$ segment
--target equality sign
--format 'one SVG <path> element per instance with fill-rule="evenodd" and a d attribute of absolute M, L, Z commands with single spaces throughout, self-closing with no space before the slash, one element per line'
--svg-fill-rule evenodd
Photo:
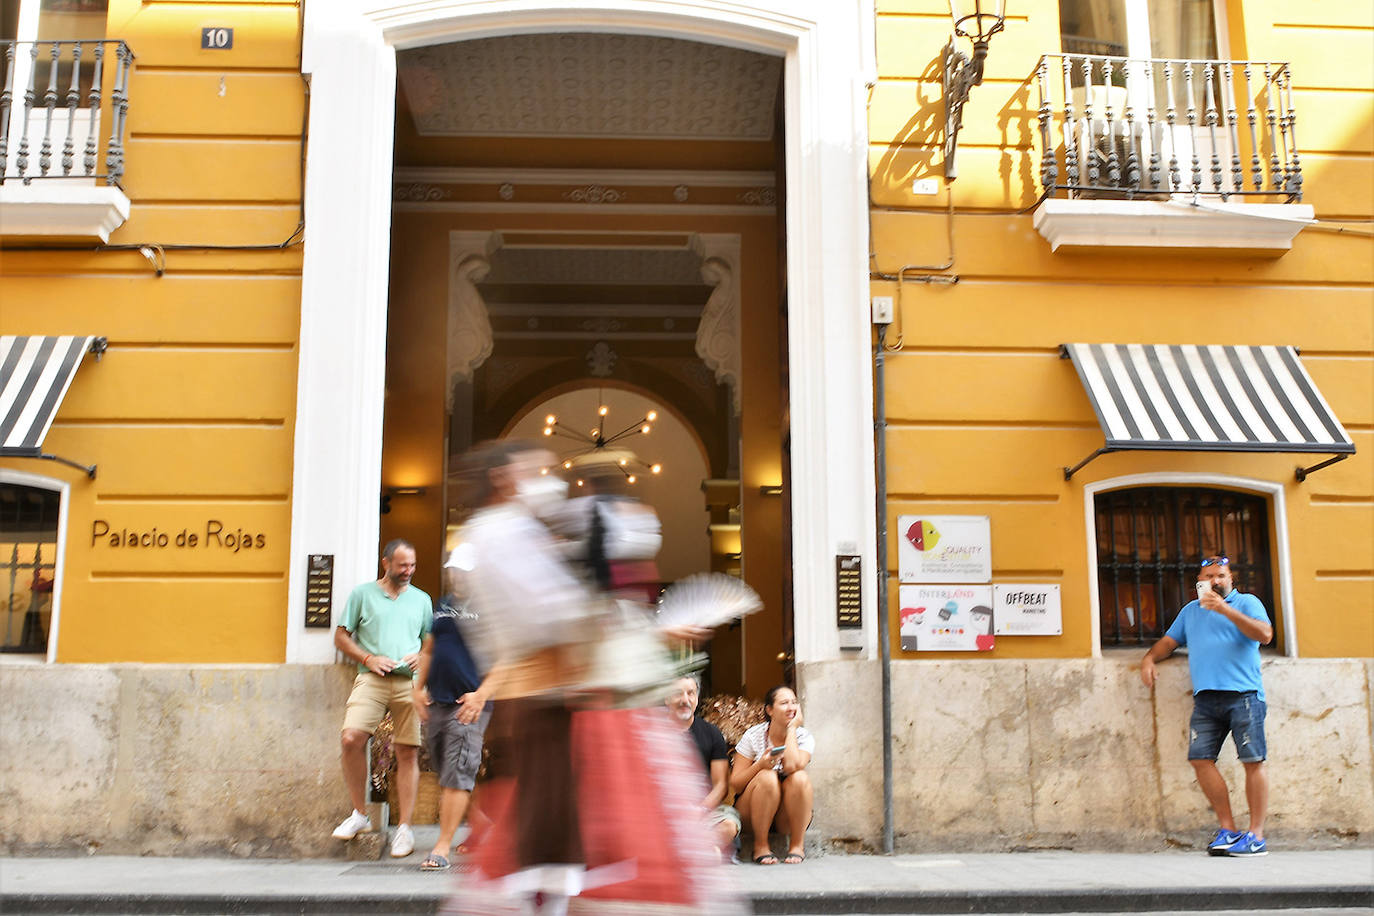
<path fill-rule="evenodd" d="M 1000 583 L 994 585 L 995 635 L 1062 635 L 1062 617 L 1059 585 L 1043 583 L 1010 584 Z"/>
<path fill-rule="evenodd" d="M 902 583 L 986 583 L 991 581 L 990 520 L 988 516 L 923 516 L 906 515 L 898 517 L 898 545 L 899 578 Z"/>
<path fill-rule="evenodd" d="M 900 643 L 903 651 L 987 651 L 994 647 L 993 587 L 984 585 L 901 585 L 899 589 L 900 615 Z"/>

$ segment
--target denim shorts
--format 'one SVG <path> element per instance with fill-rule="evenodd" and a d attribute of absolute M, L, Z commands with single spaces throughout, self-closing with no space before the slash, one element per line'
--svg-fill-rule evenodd
<path fill-rule="evenodd" d="M 1190 722 L 1190 738 L 1188 760 L 1215 760 L 1228 733 L 1232 735 L 1239 760 L 1244 763 L 1264 761 L 1267 755 L 1264 727 L 1266 703 L 1259 699 L 1256 691 L 1237 692 L 1233 691 L 1203 690 L 1194 695 L 1194 706 Z"/>

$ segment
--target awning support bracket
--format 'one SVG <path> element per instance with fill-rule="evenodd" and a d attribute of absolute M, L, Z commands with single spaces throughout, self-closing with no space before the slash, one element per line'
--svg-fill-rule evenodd
<path fill-rule="evenodd" d="M 95 479 L 97 470 L 97 464 L 86 465 L 70 459 L 46 453 L 41 452 L 31 457 L 33 457 L 45 460 L 50 460 L 85 472 L 89 479 Z"/>
<path fill-rule="evenodd" d="M 1305 468 L 1301 467 L 1296 468 L 1295 475 L 1297 481 L 1301 482 L 1305 480 L 1309 474 L 1350 457 L 1350 453 L 1345 453 L 1332 456 L 1326 460 Z"/>
<path fill-rule="evenodd" d="M 1064 480 L 1069 481 L 1075 473 L 1093 460 L 1111 450 L 1104 446 L 1096 450 L 1070 469 L 1069 467 L 1063 467 Z"/>

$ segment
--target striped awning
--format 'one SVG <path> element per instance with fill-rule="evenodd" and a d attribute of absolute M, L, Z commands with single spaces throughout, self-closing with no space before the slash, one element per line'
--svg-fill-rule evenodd
<path fill-rule="evenodd" d="M 1060 355 L 1072 360 L 1107 440 L 1102 451 L 1141 450 L 1312 452 L 1346 455 L 1355 453 L 1355 446 L 1300 362 L 1296 349 L 1290 346 L 1087 344 L 1063 344 Z"/>
<path fill-rule="evenodd" d="M 50 457 L 42 453 L 43 440 L 86 352 L 91 349 L 103 350 L 106 339 L 92 336 L 0 336 L 0 457 Z"/>

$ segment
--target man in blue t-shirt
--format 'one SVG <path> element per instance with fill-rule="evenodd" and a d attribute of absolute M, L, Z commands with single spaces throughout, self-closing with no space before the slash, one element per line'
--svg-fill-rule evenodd
<path fill-rule="evenodd" d="M 1156 664 L 1181 647 L 1187 647 L 1194 701 L 1188 755 L 1200 787 L 1218 817 L 1219 827 L 1208 846 L 1210 856 L 1265 856 L 1264 822 L 1267 809 L 1268 781 L 1264 765 L 1267 754 L 1264 731 L 1265 697 L 1261 680 L 1259 646 L 1272 640 L 1273 629 L 1263 604 L 1255 596 L 1234 589 L 1230 563 L 1225 556 L 1212 556 L 1201 563 L 1197 589 L 1199 598 L 1186 604 L 1164 636 L 1146 653 L 1141 663 L 1141 680 L 1152 689 L 1157 679 Z M 1232 815 L 1227 785 L 1216 765 L 1217 756 L 1227 734 L 1231 733 L 1238 757 L 1245 769 L 1246 794 L 1250 807 L 1250 830 L 1237 831 Z"/>
<path fill-rule="evenodd" d="M 455 594 L 460 564 L 455 557 L 445 564 L 446 594 L 435 606 L 432 629 L 433 638 L 425 643 L 419 656 L 413 702 L 423 724 L 432 765 L 437 773 L 441 792 L 439 807 L 440 830 L 434 846 L 420 867 L 423 871 L 448 869 L 453 839 L 467 809 L 481 760 L 484 733 L 492 715 L 491 698 L 497 678 L 482 674 L 465 641 L 464 631 L 479 619 L 467 601 Z"/>

